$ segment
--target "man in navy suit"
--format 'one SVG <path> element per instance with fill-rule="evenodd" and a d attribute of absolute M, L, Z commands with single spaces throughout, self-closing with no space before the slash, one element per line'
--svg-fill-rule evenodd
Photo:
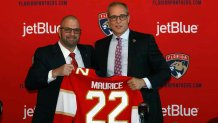
<path fill-rule="evenodd" d="M 160 97 L 158 91 L 158 89 L 166 83 L 170 78 L 170 71 L 168 66 L 157 45 L 153 36 L 149 34 L 145 34 L 133 31 L 129 29 L 128 24 L 129 26 L 130 17 L 127 5 L 123 3 L 119 2 L 112 2 L 108 7 L 108 19 L 110 28 L 112 29 L 113 35 L 104 38 L 99 40 L 95 44 L 95 65 L 97 71 L 103 76 L 111 76 L 116 75 L 129 76 L 133 77 L 128 82 L 129 87 L 133 90 L 141 90 L 142 95 L 144 100 L 148 103 L 149 107 L 149 115 L 147 119 L 146 118 L 146 123 L 162 123 L 163 121 L 162 111 Z M 129 98 L 134 98 L 133 96 Z"/>
<path fill-rule="evenodd" d="M 92 46 L 78 44 L 81 32 L 79 21 L 75 16 L 70 15 L 64 17 L 61 22 L 59 30 L 59 34 L 60 40 L 56 44 L 43 47 L 39 48 L 35 51 L 34 57 L 34 61 L 28 72 L 25 82 L 25 87 L 29 90 L 38 90 L 37 101 L 35 111 L 33 116 L 32 123 L 52 123 L 56 107 L 57 100 L 61 83 L 64 76 L 68 76 L 75 67 L 82 67 L 91 68 L 91 61 L 93 54 L 94 50 Z M 71 58 L 68 54 L 73 53 L 75 54 L 75 58 Z M 75 66 L 71 64 L 72 60 L 76 61 L 77 65 Z"/>

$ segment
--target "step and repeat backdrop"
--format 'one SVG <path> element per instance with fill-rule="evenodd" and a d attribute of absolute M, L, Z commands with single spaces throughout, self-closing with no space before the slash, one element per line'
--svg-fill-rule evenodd
<path fill-rule="evenodd" d="M 136 31 L 153 34 L 160 49 L 165 57 L 168 64 L 171 70 L 171 79 L 167 85 L 160 89 L 162 104 L 162 109 L 165 123 L 206 123 L 218 117 L 218 79 L 217 75 L 218 66 L 217 62 L 218 58 L 218 48 L 217 44 L 218 38 L 217 34 L 218 24 L 218 19 L 217 8 L 218 2 L 215 0 L 120 0 L 129 6 L 130 16 L 130 28 Z M 97 40 L 111 34 L 108 28 L 106 11 L 109 3 L 113 2 L 113 0 L 1 0 L 0 23 L 0 39 L 1 43 L 0 54 L 0 74 L 1 78 L 0 83 L 0 99 L 3 103 L 3 112 L 0 118 L 0 123 L 30 123 L 34 112 L 36 100 L 37 91 L 33 92 L 28 92 L 24 87 L 24 81 L 28 70 L 32 63 L 32 58 L 36 48 L 50 44 L 55 44 L 58 40 L 58 35 L 57 33 L 60 21 L 62 17 L 71 14 L 77 16 L 81 23 L 82 32 L 80 42 L 82 44 L 89 44 L 93 45 Z"/>

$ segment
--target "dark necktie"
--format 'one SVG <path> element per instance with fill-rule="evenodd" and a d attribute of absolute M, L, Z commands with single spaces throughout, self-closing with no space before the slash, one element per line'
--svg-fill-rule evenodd
<path fill-rule="evenodd" d="M 78 68 L 78 65 L 75 58 L 75 53 L 70 53 L 69 55 L 72 59 L 71 63 L 74 67 L 75 69 Z"/>
<path fill-rule="evenodd" d="M 121 76 L 122 72 L 121 57 L 122 49 L 121 40 L 123 39 L 119 38 L 116 38 L 118 42 L 116 47 L 115 56 L 114 72 L 114 76 L 115 75 Z"/>

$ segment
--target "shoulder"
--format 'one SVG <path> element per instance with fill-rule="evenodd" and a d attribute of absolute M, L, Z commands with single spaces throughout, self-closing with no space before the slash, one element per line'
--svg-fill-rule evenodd
<path fill-rule="evenodd" d="M 53 44 L 45 46 L 40 47 L 36 49 L 36 54 L 37 52 L 40 53 L 50 53 L 54 50 L 57 50 L 59 48 L 60 49 L 59 45 L 56 43 L 57 44 Z"/>
<path fill-rule="evenodd" d="M 91 45 L 81 44 L 77 44 L 78 49 L 81 51 L 81 50 L 84 51 L 90 51 L 90 52 L 94 50 L 93 46 Z"/>
<path fill-rule="evenodd" d="M 92 45 L 82 44 L 77 44 L 78 49 L 79 48 L 92 49 L 94 47 Z"/>
<path fill-rule="evenodd" d="M 153 42 L 155 42 L 155 39 L 153 35 L 151 34 L 143 33 L 130 30 L 132 31 L 130 31 L 129 40 L 134 40 L 138 42 L 139 43 L 144 43 L 142 44 L 146 43 L 145 44 Z"/>
<path fill-rule="evenodd" d="M 36 49 L 35 54 L 36 55 L 43 56 L 47 56 L 57 52 L 60 52 L 61 51 L 59 46 L 57 42 L 56 44 L 53 44 L 45 46 L 40 47 Z"/>
<path fill-rule="evenodd" d="M 110 35 L 108 36 L 98 40 L 95 42 L 95 46 L 98 45 L 108 44 L 107 43 L 108 41 L 109 43 L 112 37 L 112 35 Z"/>
<path fill-rule="evenodd" d="M 134 37 L 140 37 L 149 38 L 153 38 L 155 37 L 151 34 L 139 32 L 131 30 L 130 31 L 130 35 Z"/>

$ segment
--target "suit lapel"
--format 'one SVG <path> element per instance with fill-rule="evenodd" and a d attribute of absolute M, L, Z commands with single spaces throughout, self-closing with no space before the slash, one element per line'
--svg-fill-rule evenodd
<path fill-rule="evenodd" d="M 136 49 L 136 41 L 137 41 L 135 37 L 134 32 L 130 30 L 129 38 L 128 53 L 128 64 L 127 75 L 131 75 L 132 71 L 132 67 L 134 67 L 133 61 L 134 59 L 133 55 L 134 57 L 136 54 L 135 50 L 136 51 L 135 47 Z"/>
<path fill-rule="evenodd" d="M 104 72 L 106 76 L 107 71 L 107 67 L 108 57 L 109 48 L 112 37 L 112 35 L 108 36 L 105 40 L 105 43 L 103 49 L 102 47 L 103 52 L 102 50 L 101 61 L 103 62 L 102 66 L 103 64 L 102 68 L 104 68 L 103 72 Z"/>
<path fill-rule="evenodd" d="M 84 67 L 86 68 L 91 65 L 89 65 L 88 53 L 86 49 L 82 47 L 83 46 L 78 44 L 77 46 L 81 54 L 82 59 L 84 64 Z"/>
<path fill-rule="evenodd" d="M 66 62 L 62 52 L 57 42 L 53 47 L 52 52 L 53 50 L 54 60 L 57 62 L 53 62 L 57 64 L 54 66 L 60 66 L 64 64 L 66 64 Z"/>

